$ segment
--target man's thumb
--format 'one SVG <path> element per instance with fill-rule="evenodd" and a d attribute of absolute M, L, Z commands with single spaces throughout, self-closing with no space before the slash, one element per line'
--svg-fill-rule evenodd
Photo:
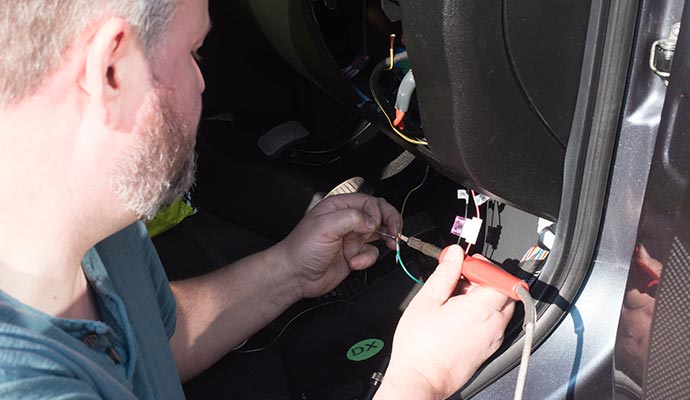
<path fill-rule="evenodd" d="M 445 249 L 441 254 L 441 261 L 435 271 L 427 280 L 420 292 L 426 297 L 440 304 L 446 302 L 453 293 L 462 275 L 462 265 L 464 258 L 464 253 L 461 247 L 457 245 L 451 245 Z"/>

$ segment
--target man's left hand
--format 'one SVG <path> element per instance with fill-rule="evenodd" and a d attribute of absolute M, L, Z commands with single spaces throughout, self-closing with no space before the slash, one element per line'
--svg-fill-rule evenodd
<path fill-rule="evenodd" d="M 400 216 L 396 209 L 383 199 L 361 194 L 348 194 L 329 197 L 322 201 L 310 211 L 287 237 L 275 247 L 281 252 L 285 262 L 285 267 L 289 269 L 296 282 L 295 289 L 300 298 L 320 296 L 335 288 L 352 270 L 361 270 L 372 266 L 378 257 L 378 249 L 371 242 L 380 238 L 376 230 L 393 235 L 397 234 L 400 225 Z M 389 238 L 385 241 L 389 248 L 395 249 L 395 240 Z"/>

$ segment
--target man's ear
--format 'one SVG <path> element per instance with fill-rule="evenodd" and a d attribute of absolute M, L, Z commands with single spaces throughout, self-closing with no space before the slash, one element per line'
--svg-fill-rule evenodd
<path fill-rule="evenodd" d="M 84 67 L 80 82 L 82 89 L 89 98 L 89 102 L 99 110 L 100 117 L 104 124 L 112 127 L 131 124 L 133 117 L 130 113 L 128 100 L 129 93 L 125 93 L 125 89 L 139 86 L 144 82 L 129 82 L 133 80 L 145 80 L 147 71 L 144 55 L 138 43 L 138 39 L 130 25 L 124 19 L 117 17 L 111 17 L 99 24 L 86 46 L 86 56 L 84 60 Z"/>

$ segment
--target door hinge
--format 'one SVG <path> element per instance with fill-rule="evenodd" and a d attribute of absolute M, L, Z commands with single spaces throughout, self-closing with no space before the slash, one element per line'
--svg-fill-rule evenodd
<path fill-rule="evenodd" d="M 649 66 L 654 73 L 663 79 L 665 84 L 668 85 L 668 80 L 670 76 L 671 68 L 678 38 L 680 27 L 680 22 L 672 24 L 667 38 L 657 40 L 652 44 L 650 53 Z"/>

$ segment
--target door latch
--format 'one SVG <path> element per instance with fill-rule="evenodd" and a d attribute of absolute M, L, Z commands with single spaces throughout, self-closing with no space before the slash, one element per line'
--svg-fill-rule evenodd
<path fill-rule="evenodd" d="M 668 79 L 670 76 L 671 68 L 678 38 L 680 27 L 680 22 L 672 24 L 667 38 L 657 40 L 652 44 L 650 53 L 649 66 L 654 73 L 663 79 L 665 84 L 668 85 Z"/>

